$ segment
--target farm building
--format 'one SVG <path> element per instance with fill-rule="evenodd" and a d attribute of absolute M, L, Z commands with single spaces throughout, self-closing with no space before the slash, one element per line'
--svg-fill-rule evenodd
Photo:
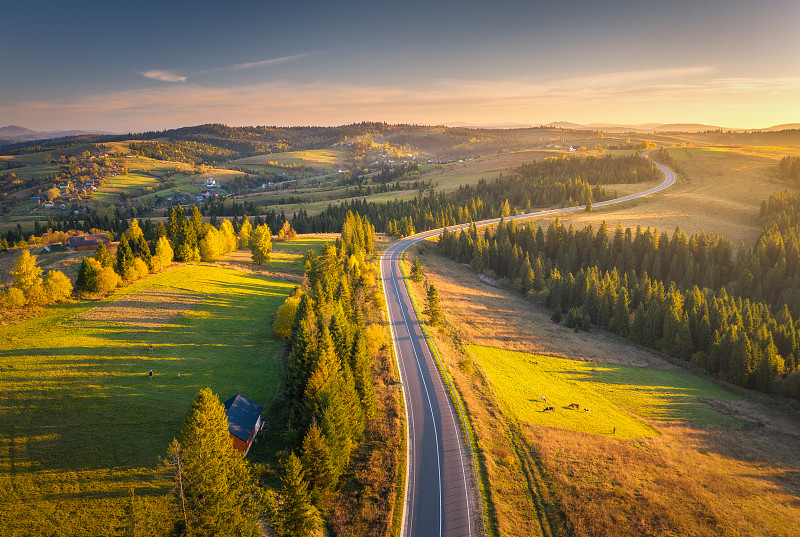
<path fill-rule="evenodd" d="M 68 248 L 74 250 L 80 251 L 85 250 L 96 250 L 102 242 L 103 243 L 108 244 L 110 241 L 106 233 L 100 233 L 95 235 L 86 235 L 71 237 L 68 238 Z"/>
<path fill-rule="evenodd" d="M 228 423 L 229 433 L 233 439 L 235 449 L 247 454 L 261 426 L 261 414 L 263 407 L 257 404 L 240 393 L 224 402 Z"/>

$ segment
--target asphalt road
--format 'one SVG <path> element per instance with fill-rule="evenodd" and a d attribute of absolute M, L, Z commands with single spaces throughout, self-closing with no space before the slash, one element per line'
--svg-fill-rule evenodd
<path fill-rule="evenodd" d="M 415 243 L 441 234 L 442 230 L 436 229 L 405 238 L 392 245 L 382 254 L 380 266 L 396 358 L 400 374 L 406 409 L 408 449 L 406 490 L 404 506 L 402 535 L 408 537 L 450 537 L 473 536 L 480 525 L 481 509 L 473 489 L 470 448 L 465 445 L 454 409 L 448 395 L 417 317 L 400 268 L 402 252 Z M 643 197 L 663 190 L 674 184 L 676 179 L 674 172 L 665 166 L 656 164 L 666 179 L 658 186 L 643 192 L 595 204 L 596 208 L 617 204 Z M 506 219 L 520 220 L 585 210 L 584 205 L 507 217 Z M 476 222 L 477 227 L 498 223 L 500 218 Z M 469 227 L 465 224 L 448 228 L 454 230 Z"/>

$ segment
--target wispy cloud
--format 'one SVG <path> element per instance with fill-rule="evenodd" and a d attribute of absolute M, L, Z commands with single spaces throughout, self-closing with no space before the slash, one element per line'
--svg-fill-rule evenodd
<path fill-rule="evenodd" d="M 238 64 L 231 66 L 229 70 L 241 70 L 262 67 L 284 63 L 305 57 L 315 54 L 313 53 L 304 53 L 281 57 L 246 63 Z"/>
<path fill-rule="evenodd" d="M 151 70 L 147 71 L 139 72 L 139 74 L 147 78 L 166 82 L 179 83 L 186 82 L 187 78 L 188 77 L 179 75 L 172 71 L 166 70 Z"/>
<path fill-rule="evenodd" d="M 309 52 L 307 53 L 303 53 L 251 62 L 238 64 L 210 69 L 197 71 L 193 74 L 205 74 L 224 71 L 235 71 L 251 69 L 270 66 L 289 62 L 315 54 L 317 52 Z"/>

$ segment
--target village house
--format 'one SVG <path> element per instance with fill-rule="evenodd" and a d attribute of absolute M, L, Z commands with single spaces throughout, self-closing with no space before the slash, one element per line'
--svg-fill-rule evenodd
<path fill-rule="evenodd" d="M 252 444 L 261 427 L 261 414 L 263 407 L 257 404 L 240 393 L 224 402 L 228 422 L 228 427 L 229 433 L 233 439 L 234 448 L 247 455 Z"/>
<path fill-rule="evenodd" d="M 100 233 L 95 235 L 86 235 L 71 237 L 69 237 L 67 245 L 69 249 L 78 251 L 91 250 L 95 250 L 102 244 L 109 244 L 110 240 L 106 233 Z"/>

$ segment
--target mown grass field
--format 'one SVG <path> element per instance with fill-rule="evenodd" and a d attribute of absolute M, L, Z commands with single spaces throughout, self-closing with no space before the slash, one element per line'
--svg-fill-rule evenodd
<path fill-rule="evenodd" d="M 711 425 L 734 426 L 742 422 L 716 410 L 700 399 L 738 400 L 738 397 L 708 381 L 683 371 L 661 371 L 645 368 L 571 360 L 557 357 L 537 355 L 481 346 L 470 345 L 465 348 L 487 373 L 495 392 L 506 408 L 519 421 L 593 434 L 630 438 L 659 435 L 658 431 L 640 419 L 670 421 Z M 546 406 L 554 406 L 555 412 L 542 412 Z M 573 403 L 581 405 L 578 410 L 568 408 Z M 546 403 L 540 398 L 546 395 Z"/>
<path fill-rule="evenodd" d="M 347 154 L 346 148 L 331 148 L 327 149 L 309 150 L 268 154 L 245 158 L 234 161 L 230 164 L 237 165 L 259 165 L 266 166 L 271 162 L 275 162 L 284 165 L 297 165 L 314 168 L 326 172 L 330 172 L 334 171 L 344 164 Z"/>
<path fill-rule="evenodd" d="M 209 385 L 222 401 L 240 391 L 269 409 L 276 399 L 282 376 L 281 343 L 271 339 L 271 314 L 294 288 L 294 283 L 273 280 L 212 265 L 183 265 L 129 286 L 124 291 L 102 301 L 73 303 L 49 309 L 41 316 L 18 324 L 0 327 L 0 523 L 2 535 L 102 535 L 116 533 L 130 489 L 157 513 L 167 484 L 155 472 L 170 440 L 179 434 L 185 414 L 198 390 Z M 256 444 L 249 458 L 256 460 L 263 455 Z M 151 381 L 147 374 L 151 368 L 155 374 Z"/>
<path fill-rule="evenodd" d="M 27 180 L 34 178 L 39 178 L 59 172 L 60 167 L 56 165 L 44 164 L 29 166 L 3 171 L 3 173 L 14 173 L 18 179 Z"/>
<path fill-rule="evenodd" d="M 119 201 L 118 195 L 124 192 L 129 193 L 132 198 L 136 198 L 142 195 L 145 187 L 150 187 L 159 184 L 159 179 L 153 176 L 134 171 L 130 171 L 126 174 L 121 174 L 107 179 L 105 184 L 94 193 L 94 198 L 100 202 L 106 204 L 112 204 Z"/>
<path fill-rule="evenodd" d="M 178 170 L 191 170 L 192 166 L 183 162 L 159 160 L 147 157 L 136 155 L 123 156 L 123 161 L 128 167 L 129 171 L 141 171 L 148 172 L 154 175 L 161 175 L 168 172 Z"/>

